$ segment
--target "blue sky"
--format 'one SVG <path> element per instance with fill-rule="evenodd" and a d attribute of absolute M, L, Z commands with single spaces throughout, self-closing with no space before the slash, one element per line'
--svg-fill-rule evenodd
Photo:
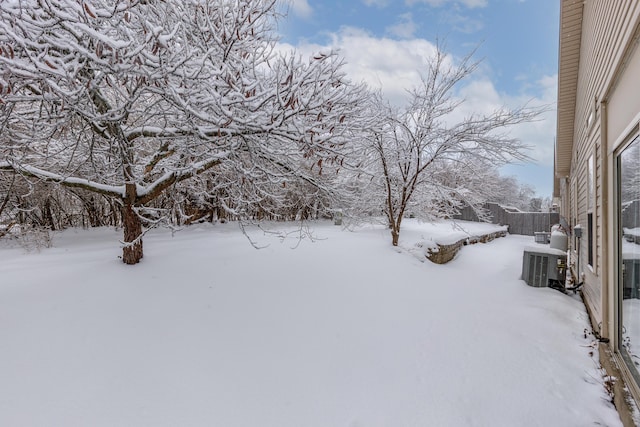
<path fill-rule="evenodd" d="M 559 4 L 557 0 L 369 0 L 335 1 L 331 0 L 290 0 L 287 16 L 279 23 L 282 44 L 292 46 L 304 54 L 327 48 L 339 48 L 347 63 L 345 69 L 353 80 L 366 82 L 375 87 L 379 87 L 391 102 L 401 105 L 407 90 L 419 81 L 419 71 L 424 65 L 424 58 L 438 40 L 443 41 L 447 51 L 457 58 L 477 48 L 475 59 L 482 59 L 481 68 L 457 90 L 466 99 L 465 110 L 488 111 L 502 105 L 514 107 L 525 103 L 555 107 L 557 80 L 557 63 Z M 555 133 L 555 113 L 554 108 L 541 116 L 541 121 L 516 127 L 511 133 L 533 147 L 530 154 L 535 160 L 533 164 L 507 166 L 502 174 L 517 176 L 520 182 L 532 185 L 541 197 L 551 196 L 553 181 L 553 144 Z"/>

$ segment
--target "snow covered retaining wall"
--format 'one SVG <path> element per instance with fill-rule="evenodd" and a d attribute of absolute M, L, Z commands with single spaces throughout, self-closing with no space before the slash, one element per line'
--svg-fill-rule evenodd
<path fill-rule="evenodd" d="M 469 244 L 486 243 L 500 237 L 505 237 L 507 233 L 507 230 L 503 230 L 477 236 L 472 236 L 458 240 L 457 242 L 450 244 L 437 244 L 436 248 L 430 248 L 427 254 L 427 258 L 433 262 L 439 264 L 444 264 L 452 260 L 460 249 L 464 246 Z"/>

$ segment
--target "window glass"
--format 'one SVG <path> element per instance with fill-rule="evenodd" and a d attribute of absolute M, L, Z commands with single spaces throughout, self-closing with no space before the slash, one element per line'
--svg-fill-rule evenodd
<path fill-rule="evenodd" d="M 636 137 L 634 141 L 625 149 L 621 153 L 618 159 L 619 172 L 618 176 L 619 202 L 617 207 L 618 211 L 619 225 L 618 235 L 619 245 L 618 276 L 620 280 L 621 292 L 621 352 L 629 365 L 633 367 L 632 371 L 637 378 L 640 370 L 640 138 Z"/>

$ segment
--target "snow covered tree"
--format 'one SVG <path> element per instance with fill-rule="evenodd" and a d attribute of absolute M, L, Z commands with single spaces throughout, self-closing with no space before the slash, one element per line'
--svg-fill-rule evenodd
<path fill-rule="evenodd" d="M 7 176 L 4 174 L 0 173 L 0 237 L 2 237 L 10 231 L 11 229 L 18 221 L 17 217 L 18 211 L 16 204 L 16 194 L 20 185 L 17 176 Z"/>
<path fill-rule="evenodd" d="M 313 185 L 315 175 L 303 162 L 338 161 L 339 148 L 348 141 L 352 118 L 360 114 L 360 100 L 367 95 L 364 87 L 349 84 L 340 70 L 341 62 L 334 52 L 319 53 L 306 61 L 294 55 L 279 55 L 274 52 L 275 0 L 25 0 L 0 2 L 0 170 L 104 195 L 120 203 L 124 228 L 123 262 L 134 265 L 143 257 L 141 214 L 145 206 L 182 182 L 193 181 L 208 171 L 208 181 L 216 187 L 217 171 L 234 171 L 282 185 L 287 179 L 302 178 Z"/>
<path fill-rule="evenodd" d="M 381 104 L 382 119 L 378 128 L 372 131 L 366 146 L 369 152 L 367 156 L 373 160 L 375 167 L 371 169 L 373 190 L 382 196 L 382 209 L 391 231 L 393 246 L 398 244 L 402 221 L 406 214 L 427 218 L 451 215 L 464 204 L 477 208 L 488 199 L 487 190 L 484 178 L 498 167 L 512 160 L 527 160 L 526 145 L 505 132 L 506 127 L 534 119 L 539 112 L 526 108 L 497 110 L 487 115 L 471 115 L 457 121 L 453 117 L 464 101 L 454 98 L 454 88 L 475 70 L 478 64 L 469 54 L 456 65 L 439 47 L 433 57 L 428 59 L 428 67 L 421 86 L 412 91 L 410 102 L 400 112 Z"/>
<path fill-rule="evenodd" d="M 529 184 L 519 182 L 515 176 L 501 176 L 497 170 L 491 184 L 495 187 L 492 197 L 488 201 L 505 206 L 514 207 L 525 212 L 537 212 L 541 210 L 544 204 L 542 198 L 537 198 L 535 188 Z"/>

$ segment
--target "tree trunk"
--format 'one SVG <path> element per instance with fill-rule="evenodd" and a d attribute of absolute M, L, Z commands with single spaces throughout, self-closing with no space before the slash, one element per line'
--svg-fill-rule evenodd
<path fill-rule="evenodd" d="M 392 245 L 394 246 L 398 246 L 399 236 L 399 229 L 397 229 L 394 227 L 393 226 L 391 231 L 392 237 Z"/>
<path fill-rule="evenodd" d="M 133 209 L 134 204 L 136 197 L 136 185 L 127 183 L 126 188 L 125 203 L 123 209 L 124 240 L 125 244 L 123 251 L 123 263 L 131 265 L 136 264 L 143 258 L 142 226 L 140 219 Z"/>
<path fill-rule="evenodd" d="M 396 220 L 396 219 L 392 213 L 391 209 L 386 213 L 389 224 L 389 229 L 391 230 L 392 240 L 392 246 L 398 246 L 400 230 L 401 217 Z"/>
<path fill-rule="evenodd" d="M 51 229 L 49 230 L 55 231 L 56 229 L 55 223 L 51 207 L 51 203 L 49 198 L 47 198 L 44 203 L 43 210 L 43 225 L 47 226 Z"/>
<path fill-rule="evenodd" d="M 90 197 L 89 201 L 85 202 L 85 208 L 89 219 L 89 223 L 91 227 L 97 227 L 101 225 L 101 220 L 99 212 L 94 197 Z"/>

